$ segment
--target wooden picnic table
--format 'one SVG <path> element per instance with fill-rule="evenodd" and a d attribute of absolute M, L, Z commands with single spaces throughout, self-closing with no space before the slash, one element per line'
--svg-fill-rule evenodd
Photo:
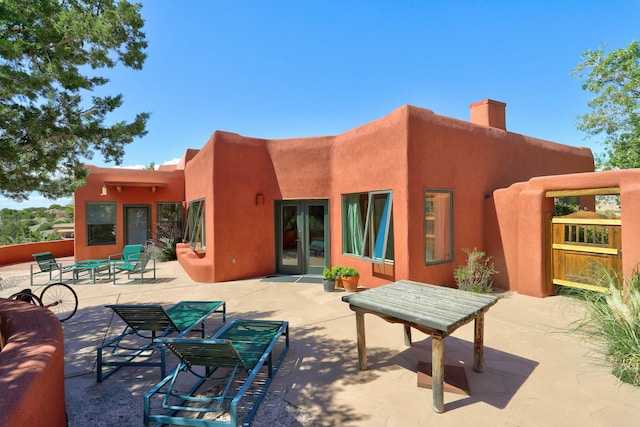
<path fill-rule="evenodd" d="M 483 347 L 484 313 L 497 302 L 497 298 L 491 295 L 468 292 L 441 286 L 436 286 L 412 281 L 403 280 L 341 297 L 343 301 L 349 303 L 349 308 L 355 312 L 356 318 L 357 344 L 360 370 L 367 370 L 367 364 L 364 313 L 371 313 L 393 323 L 404 324 L 405 344 L 411 346 L 411 327 L 432 336 L 432 376 L 433 410 L 438 413 L 444 412 L 444 338 L 466 323 L 475 320 L 474 343 L 474 359 L 473 370 L 479 372 L 483 371 Z"/>

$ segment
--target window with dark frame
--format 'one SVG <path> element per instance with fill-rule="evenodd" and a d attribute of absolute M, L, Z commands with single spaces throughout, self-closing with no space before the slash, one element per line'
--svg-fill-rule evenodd
<path fill-rule="evenodd" d="M 453 191 L 447 190 L 425 190 L 424 209 L 424 226 L 425 264 L 432 264 L 448 262 L 453 262 L 453 256 Z"/>
<path fill-rule="evenodd" d="M 393 218 L 392 211 L 392 191 L 373 191 L 371 192 L 347 194 L 342 196 L 343 227 L 343 253 L 360 257 L 375 263 L 392 263 L 394 258 Z"/>
<path fill-rule="evenodd" d="M 116 202 L 88 202 L 86 205 L 87 241 L 87 246 L 108 245 L 116 244 Z"/>

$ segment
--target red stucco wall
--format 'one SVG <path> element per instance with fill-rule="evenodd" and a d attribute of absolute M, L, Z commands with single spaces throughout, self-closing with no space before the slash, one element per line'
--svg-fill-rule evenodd
<path fill-rule="evenodd" d="M 134 205 L 150 205 L 151 230 L 154 234 L 157 216 L 156 202 L 184 202 L 184 175 L 182 170 L 163 171 L 141 170 L 113 168 L 100 168 L 93 166 L 89 166 L 90 172 L 86 185 L 78 188 L 75 194 L 74 212 L 75 228 L 75 256 L 77 260 L 106 258 L 112 254 L 121 253 L 124 245 L 124 206 L 129 204 Z M 116 213 L 116 243 L 111 245 L 103 245 L 87 246 L 86 203 L 91 202 L 113 202 L 117 202 Z M 107 195 L 100 195 L 104 182 L 121 184 L 119 192 L 115 185 L 107 185 Z M 153 189 L 150 184 L 161 184 Z"/>
<path fill-rule="evenodd" d="M 640 234 L 640 224 L 636 219 L 640 210 L 640 169 L 623 170 L 539 177 L 495 191 L 492 200 L 488 203 L 494 205 L 496 222 L 491 226 L 498 230 L 501 244 L 492 244 L 491 251 L 501 263 L 498 268 L 502 273 L 496 277 L 496 285 L 528 295 L 537 296 L 552 295 L 555 291 L 553 287 L 546 284 L 546 272 L 549 267 L 545 259 L 546 249 L 549 244 L 545 237 L 546 218 L 553 214 L 553 198 L 546 198 L 546 191 L 609 188 L 618 188 L 620 192 L 622 228 L 622 267 L 624 277 L 628 278 L 640 262 L 640 246 L 637 241 Z"/>
<path fill-rule="evenodd" d="M 69 257 L 74 255 L 74 239 L 65 239 L 56 241 L 46 241 L 12 245 L 0 246 L 0 264 L 5 265 L 19 263 L 31 262 L 36 263 L 32 255 L 41 252 L 52 252 L 55 258 Z"/>
<path fill-rule="evenodd" d="M 66 427 L 66 416 L 64 374 L 64 343 L 61 323 L 51 311 L 22 302 L 0 299 L 0 426 L 35 426 L 44 424 L 54 427 Z"/>
<path fill-rule="evenodd" d="M 476 248 L 492 254 L 491 249 L 501 237 L 499 230 L 492 228 L 488 219 L 496 212 L 487 211 L 486 200 L 494 190 L 536 176 L 572 172 L 593 171 L 594 164 L 590 150 L 566 146 L 497 129 L 437 115 L 428 110 L 407 106 L 409 112 L 409 151 L 408 156 L 409 170 L 407 182 L 410 190 L 409 204 L 410 268 L 409 277 L 414 280 L 440 284 L 454 284 L 453 271 L 457 265 L 464 264 L 466 257 L 463 248 Z M 424 200 L 423 194 L 425 189 L 440 189 L 453 190 L 454 218 L 454 262 L 425 267 L 423 230 Z M 512 205 L 504 205 L 499 209 L 513 209 Z M 503 259 L 496 259 L 497 264 L 503 264 Z"/>

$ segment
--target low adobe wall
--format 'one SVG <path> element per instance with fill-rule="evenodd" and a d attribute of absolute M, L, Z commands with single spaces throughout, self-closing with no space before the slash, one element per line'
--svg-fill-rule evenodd
<path fill-rule="evenodd" d="M 64 344 L 61 324 L 51 311 L 22 302 L 0 299 L 0 427 L 44 425 L 66 427 L 65 387 L 64 389 Z"/>
<path fill-rule="evenodd" d="M 74 256 L 74 239 L 64 239 L 64 240 L 36 242 L 12 245 L 0 246 L 0 265 L 5 265 L 29 262 L 35 262 L 32 254 L 43 252 L 52 252 L 56 258 Z"/>

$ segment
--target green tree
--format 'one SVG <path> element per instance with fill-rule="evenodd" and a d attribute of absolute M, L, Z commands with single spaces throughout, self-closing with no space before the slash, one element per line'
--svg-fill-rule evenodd
<path fill-rule="evenodd" d="M 120 164 L 124 153 L 124 145 L 147 133 L 145 128 L 149 113 L 139 113 L 132 122 L 123 121 L 108 125 L 104 123 L 107 115 L 123 105 L 123 95 L 97 96 L 91 92 L 108 83 L 108 79 L 98 75 L 98 71 L 120 65 L 140 71 L 146 58 L 144 50 L 147 46 L 142 29 L 144 22 L 139 12 L 142 5 L 120 0 L 0 0 L 0 194 L 18 201 L 26 199 L 28 194 L 35 191 L 51 199 L 70 195 L 86 180 L 87 172 L 83 167 L 84 160 L 91 159 L 96 151 L 101 152 L 105 161 Z"/>
<path fill-rule="evenodd" d="M 571 73 L 582 81 L 582 88 L 594 94 L 594 98 L 589 101 L 588 106 L 593 110 L 579 117 L 578 129 L 592 136 L 604 134 L 604 154 L 597 156 L 597 167 L 604 169 L 640 168 L 640 44 L 634 40 L 626 48 L 622 48 L 606 53 L 604 44 L 597 50 L 587 50 L 582 55 L 583 62 Z"/>

